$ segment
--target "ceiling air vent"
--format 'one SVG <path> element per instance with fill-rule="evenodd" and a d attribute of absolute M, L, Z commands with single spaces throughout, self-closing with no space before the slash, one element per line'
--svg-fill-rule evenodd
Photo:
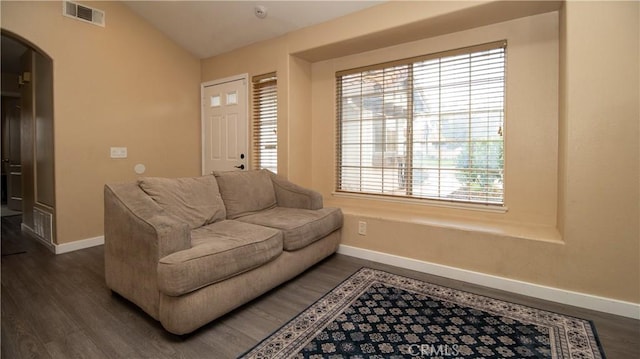
<path fill-rule="evenodd" d="M 90 23 L 96 25 L 104 27 L 105 25 L 105 15 L 104 11 L 93 8 L 75 3 L 70 1 L 63 1 L 63 15 L 82 21 Z"/>

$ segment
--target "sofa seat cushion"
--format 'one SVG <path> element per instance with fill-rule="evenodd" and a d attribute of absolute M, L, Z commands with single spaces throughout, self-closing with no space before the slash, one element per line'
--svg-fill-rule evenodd
<path fill-rule="evenodd" d="M 322 238 L 334 231 L 342 227 L 343 219 L 341 209 L 328 207 L 316 210 L 312 210 L 282 207 L 277 207 L 246 216 L 236 219 L 240 221 L 278 229 L 284 232 L 284 250 L 291 251 L 302 248 L 313 242 Z"/>
<path fill-rule="evenodd" d="M 226 279 L 255 268 L 274 259 L 282 253 L 283 241 L 282 233 L 274 229 L 251 224 L 228 220 L 224 220 L 191 231 L 192 243 L 192 248 L 173 253 L 160 259 L 158 266 L 158 288 L 164 293 L 171 296 L 178 296 Z"/>

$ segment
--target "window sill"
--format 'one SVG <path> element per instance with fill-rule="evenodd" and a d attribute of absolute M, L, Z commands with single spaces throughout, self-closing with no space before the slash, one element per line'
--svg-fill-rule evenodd
<path fill-rule="evenodd" d="M 423 214 L 392 208 L 382 208 L 368 205 L 364 200 L 358 204 L 347 204 L 341 199 L 382 200 L 377 196 L 373 196 L 354 194 L 334 193 L 331 199 L 327 200 L 325 205 L 340 207 L 346 216 L 376 219 L 387 221 L 450 229 L 465 232 L 476 232 L 516 240 L 529 240 L 554 244 L 564 244 L 561 233 L 555 226 L 503 222 L 441 215 Z M 391 202 L 402 203 L 412 203 L 413 200 L 391 198 Z M 448 207 L 455 208 L 471 209 L 465 204 L 461 206 Z M 506 212 L 506 208 L 500 207 L 503 211 L 488 210 L 494 213 Z M 414 200 L 420 204 L 423 200 Z M 477 210 L 484 210 L 481 208 L 473 208 Z M 478 207 L 488 207 L 480 205 Z"/>

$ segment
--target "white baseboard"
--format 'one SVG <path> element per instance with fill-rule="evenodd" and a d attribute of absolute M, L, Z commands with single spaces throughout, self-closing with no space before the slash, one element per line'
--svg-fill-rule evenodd
<path fill-rule="evenodd" d="M 525 282 L 487 274 L 404 257 L 345 245 L 340 245 L 337 253 L 408 269 L 484 286 L 555 302 L 608 313 L 640 320 L 640 304 L 603 297 Z"/>
<path fill-rule="evenodd" d="M 104 244 L 104 236 L 99 236 L 97 237 L 60 244 L 54 244 L 55 250 L 54 249 L 55 254 L 61 254 L 92 247 L 102 245 Z"/>
<path fill-rule="evenodd" d="M 28 226 L 22 223 L 20 228 L 24 231 L 28 233 L 40 243 L 56 254 L 61 254 L 83 249 L 101 245 L 105 244 L 104 243 L 104 236 L 100 236 L 61 244 L 54 244 L 49 242 L 38 236 L 34 230 Z"/>

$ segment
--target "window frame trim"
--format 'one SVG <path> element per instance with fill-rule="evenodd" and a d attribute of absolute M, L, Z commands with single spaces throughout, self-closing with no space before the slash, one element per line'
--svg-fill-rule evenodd
<path fill-rule="evenodd" d="M 278 98 L 277 87 L 277 71 L 273 71 L 265 74 L 257 75 L 251 77 L 251 124 L 250 128 L 251 140 L 251 162 L 250 167 L 254 169 L 260 169 L 261 156 L 260 155 L 260 149 L 255 147 L 259 144 L 259 138 L 256 137 L 257 130 L 256 126 L 259 126 L 262 121 L 262 118 L 257 116 L 256 109 L 257 104 L 255 102 L 257 95 L 256 90 L 273 86 L 276 103 L 275 108 L 276 112 L 275 116 L 276 126 L 276 146 L 278 145 L 278 136 L 277 132 L 278 128 L 278 107 L 277 102 Z M 278 170 L 278 158 L 277 147 L 276 148 L 275 163 L 276 174 Z"/>
<path fill-rule="evenodd" d="M 375 193 L 340 190 L 339 185 L 341 176 L 340 155 L 341 126 L 340 115 L 342 108 L 342 104 L 339 100 L 343 95 L 338 85 L 341 77 L 364 72 L 385 69 L 390 67 L 410 65 L 416 62 L 426 61 L 438 58 L 448 57 L 491 50 L 498 48 L 505 48 L 504 75 L 504 95 L 503 112 L 506 119 L 507 103 L 507 39 L 495 41 L 427 54 L 346 69 L 335 72 L 334 81 L 336 113 L 335 136 L 336 143 L 335 150 L 335 167 L 334 188 L 331 194 L 335 197 L 354 198 L 394 203 L 415 204 L 437 207 L 472 210 L 495 213 L 508 213 L 506 183 L 503 182 L 502 203 L 489 203 L 459 200 L 453 200 L 444 198 L 418 197 L 406 195 L 394 195 L 382 193 Z M 503 146 L 506 147 L 507 139 L 503 135 Z M 506 130 L 506 122 L 503 122 L 502 131 Z"/>
<path fill-rule="evenodd" d="M 337 70 L 334 77 L 338 77 L 369 71 L 378 70 L 390 67 L 412 64 L 412 63 L 426 61 L 438 58 L 454 56 L 476 52 L 485 51 L 501 47 L 506 49 L 507 45 L 507 40 L 500 40 L 491 42 L 475 45 L 423 55 L 400 59 L 364 66 L 338 71 Z"/>

